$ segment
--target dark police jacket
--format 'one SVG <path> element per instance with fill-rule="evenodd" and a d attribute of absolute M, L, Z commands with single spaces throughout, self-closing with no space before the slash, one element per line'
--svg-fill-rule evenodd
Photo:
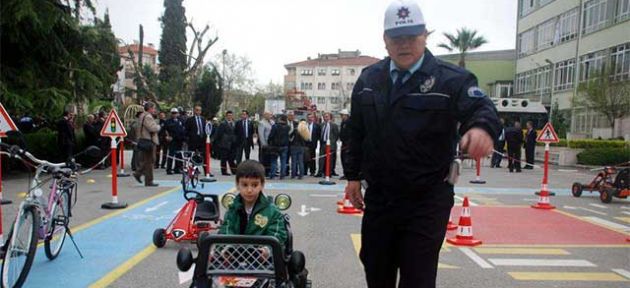
<path fill-rule="evenodd" d="M 178 118 L 172 119 L 174 118 L 169 118 L 164 122 L 164 126 L 168 134 L 171 136 L 173 145 L 181 145 L 184 141 L 186 138 L 186 132 L 183 124 L 181 120 Z"/>
<path fill-rule="evenodd" d="M 500 124 L 494 104 L 477 86 L 477 79 L 473 74 L 459 67 L 436 58 L 427 49 L 421 66 L 394 95 L 389 95 L 393 85 L 389 69 L 390 57 L 365 68 L 357 81 L 352 93 L 351 120 L 349 124 L 350 138 L 348 157 L 344 162 L 344 173 L 349 180 L 367 179 L 368 183 L 407 190 L 433 186 L 444 181 L 455 153 L 455 147 L 457 123 L 462 123 L 459 130 L 460 136 L 473 127 L 478 127 L 486 131 L 492 139 L 496 139 L 500 128 Z"/>

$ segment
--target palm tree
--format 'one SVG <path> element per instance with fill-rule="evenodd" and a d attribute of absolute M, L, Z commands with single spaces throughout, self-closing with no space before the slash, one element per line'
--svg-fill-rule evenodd
<path fill-rule="evenodd" d="M 460 54 L 459 66 L 465 68 L 465 55 L 467 51 L 475 49 L 488 42 L 483 36 L 477 36 L 477 31 L 465 28 L 457 29 L 457 34 L 456 36 L 452 34 L 445 32 L 443 34 L 448 40 L 449 44 L 442 43 L 437 46 L 446 49 L 450 52 L 454 50 L 459 50 Z"/>

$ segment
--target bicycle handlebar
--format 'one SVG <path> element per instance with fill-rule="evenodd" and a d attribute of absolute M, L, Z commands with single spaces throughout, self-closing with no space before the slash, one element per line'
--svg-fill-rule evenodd
<path fill-rule="evenodd" d="M 44 160 L 39 159 L 34 156 L 29 152 L 20 148 L 19 146 L 15 145 L 8 145 L 4 143 L 0 143 L 0 146 L 7 148 L 10 153 L 4 151 L 1 153 L 7 155 L 10 157 L 18 158 L 24 160 L 24 157 L 28 158 L 31 161 L 39 165 L 48 167 L 63 168 L 67 167 L 69 165 L 66 163 L 54 163 Z M 73 161 L 74 163 L 74 158 Z M 68 167 L 71 168 L 73 167 Z"/>

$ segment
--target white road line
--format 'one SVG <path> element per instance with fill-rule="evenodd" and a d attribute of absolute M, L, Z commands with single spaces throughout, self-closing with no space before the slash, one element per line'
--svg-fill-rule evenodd
<path fill-rule="evenodd" d="M 587 217 L 581 217 L 583 218 L 590 221 L 615 229 L 626 231 L 630 231 L 630 227 L 603 219 L 598 217 L 593 216 L 589 216 Z"/>
<path fill-rule="evenodd" d="M 195 268 L 195 264 L 192 264 L 192 265 L 188 271 L 184 272 L 178 272 L 179 284 L 183 284 L 187 282 L 192 280 L 194 273 Z"/>
<path fill-rule="evenodd" d="M 577 208 L 578 207 L 568 206 L 566 205 L 562 207 L 565 209 L 572 210 L 576 210 Z"/>
<path fill-rule="evenodd" d="M 335 198 L 339 197 L 335 194 L 309 194 L 310 197 L 314 197 L 329 198 Z"/>
<path fill-rule="evenodd" d="M 561 172 L 567 172 L 571 173 L 578 172 L 578 170 L 563 169 L 559 169 L 556 171 Z"/>
<path fill-rule="evenodd" d="M 608 207 L 600 204 L 591 203 L 588 205 L 595 207 L 603 209 L 608 209 Z"/>
<path fill-rule="evenodd" d="M 164 201 L 152 207 L 147 208 L 146 207 L 145 212 L 151 212 L 157 210 L 161 207 L 167 204 L 168 202 L 169 201 Z"/>
<path fill-rule="evenodd" d="M 491 259 L 487 259 L 496 266 L 527 266 L 550 267 L 597 267 L 596 265 L 586 260 L 576 259 L 530 259 L 508 258 L 495 258 Z"/>
<path fill-rule="evenodd" d="M 459 248 L 461 252 L 462 252 L 467 256 L 474 262 L 484 269 L 492 269 L 494 268 L 491 264 L 486 261 L 481 257 L 474 252 L 469 248 Z"/>
<path fill-rule="evenodd" d="M 605 216 L 607 215 L 606 213 L 599 211 L 586 208 L 582 207 L 576 207 L 579 209 L 593 213 Z"/>
<path fill-rule="evenodd" d="M 621 209 L 625 209 L 630 210 L 630 207 L 626 206 L 621 206 Z"/>
<path fill-rule="evenodd" d="M 620 275 L 629 279 L 630 279 L 630 272 L 626 270 L 622 269 L 612 269 L 612 271 Z"/>
<path fill-rule="evenodd" d="M 621 211 L 621 213 L 626 215 L 630 215 L 630 212 L 625 211 Z"/>
<path fill-rule="evenodd" d="M 464 198 L 456 195 L 455 194 L 454 198 L 459 200 L 463 202 L 464 200 Z M 471 201 L 470 202 L 470 198 L 469 198 L 469 202 L 470 206 L 477 206 L 479 205 L 475 203 Z"/>

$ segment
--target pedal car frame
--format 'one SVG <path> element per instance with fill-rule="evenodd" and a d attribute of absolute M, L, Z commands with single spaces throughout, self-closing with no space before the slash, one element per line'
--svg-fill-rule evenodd
<path fill-rule="evenodd" d="M 184 191 L 184 197 L 187 201 L 177 214 L 165 228 L 160 228 L 155 230 L 153 236 L 153 242 L 156 247 L 160 248 L 164 246 L 167 240 L 172 240 L 177 242 L 184 241 L 197 241 L 202 233 L 209 233 L 218 229 L 221 223 L 220 217 L 219 198 L 217 195 L 205 194 L 195 191 Z M 192 195 L 195 197 L 190 197 Z"/>
<path fill-rule="evenodd" d="M 582 184 L 578 182 L 574 182 L 571 189 L 572 195 L 575 197 L 580 197 L 583 191 L 593 192 L 596 191 L 600 193 L 600 200 L 604 203 L 610 203 L 613 197 L 624 199 L 630 196 L 630 188 L 629 184 L 630 168 L 623 167 L 620 169 L 610 166 L 600 168 L 598 173 L 589 184 Z M 623 165 L 627 165 L 630 163 L 626 163 Z"/>

